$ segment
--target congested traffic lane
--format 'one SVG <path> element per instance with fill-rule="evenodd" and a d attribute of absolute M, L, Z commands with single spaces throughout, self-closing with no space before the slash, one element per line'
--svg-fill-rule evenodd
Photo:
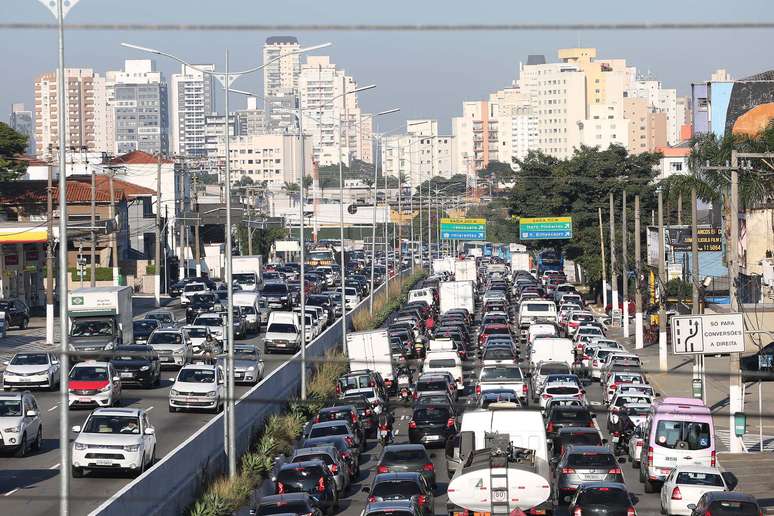
<path fill-rule="evenodd" d="M 0 472 L 0 514 L 48 515 L 58 511 L 59 495 L 59 392 L 35 391 L 44 429 L 43 451 L 21 458 L 3 457 Z M 204 412 L 168 412 L 168 394 L 177 371 L 173 369 L 162 370 L 162 381 L 159 387 L 148 389 L 126 387 L 123 391 L 121 406 L 144 408 L 148 412 L 149 420 L 156 430 L 157 444 L 156 458 L 160 458 L 171 451 L 215 416 Z M 113 476 L 98 473 L 90 474 L 83 478 L 71 480 L 71 510 L 74 515 L 87 514 L 131 480 L 129 475 Z M 269 355 L 265 363 L 264 377 L 280 366 L 289 356 Z M 91 410 L 70 410 L 70 426 L 83 425 Z M 255 344 L 263 351 L 262 337 L 257 336 L 235 342 Z M 184 322 L 185 314 L 177 301 L 171 305 L 178 320 Z M 236 397 L 240 397 L 252 386 L 246 385 L 236 385 Z"/>

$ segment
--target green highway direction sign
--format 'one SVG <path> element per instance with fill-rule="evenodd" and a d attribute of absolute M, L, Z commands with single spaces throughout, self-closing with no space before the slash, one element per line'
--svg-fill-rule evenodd
<path fill-rule="evenodd" d="M 441 218 L 441 239 L 456 240 L 486 240 L 486 219 L 445 218 Z"/>
<path fill-rule="evenodd" d="M 572 217 L 551 217 L 529 218 L 522 217 L 519 221 L 519 234 L 520 240 L 560 239 L 572 239 Z"/>

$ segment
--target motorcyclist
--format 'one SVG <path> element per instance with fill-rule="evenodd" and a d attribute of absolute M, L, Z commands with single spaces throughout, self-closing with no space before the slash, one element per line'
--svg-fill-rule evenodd
<path fill-rule="evenodd" d="M 383 444 L 387 444 L 391 442 L 393 438 L 392 431 L 392 427 L 394 420 L 394 416 L 388 411 L 384 411 L 379 415 L 378 422 L 378 426 L 379 432 L 386 429 L 386 435 L 383 439 Z"/>
<path fill-rule="evenodd" d="M 406 365 L 401 365 L 397 367 L 396 373 L 396 377 L 399 378 L 402 376 L 407 376 L 409 380 L 409 384 L 413 383 L 412 373 L 411 368 Z"/>

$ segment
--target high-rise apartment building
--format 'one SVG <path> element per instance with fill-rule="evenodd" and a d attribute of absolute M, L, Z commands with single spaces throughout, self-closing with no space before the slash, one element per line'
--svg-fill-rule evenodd
<path fill-rule="evenodd" d="M 14 103 L 12 105 L 9 123 L 10 127 L 19 133 L 24 135 L 28 138 L 25 152 L 29 155 L 34 155 L 35 151 L 35 128 L 33 112 L 25 109 L 24 103 Z"/>
<path fill-rule="evenodd" d="M 264 110 L 258 108 L 258 99 L 252 96 L 247 98 L 247 105 L 246 109 L 234 111 L 237 126 L 236 131 L 239 136 L 246 136 L 257 135 L 266 133 L 266 123 Z"/>
<path fill-rule="evenodd" d="M 677 96 L 677 90 L 663 88 L 659 80 L 636 80 L 628 95 L 645 99 L 650 107 L 666 114 L 667 124 L 666 134 L 668 144 L 673 146 L 678 144 L 681 140 L 681 129 L 683 125 L 687 123 L 688 112 L 686 99 Z"/>
<path fill-rule="evenodd" d="M 112 83 L 112 109 L 115 122 L 115 153 L 123 154 L 138 150 L 151 154 L 169 153 L 168 128 L 167 86 L 163 79 L 161 72 L 155 71 L 155 62 L 148 60 L 127 60 L 123 71 L 109 73 L 108 78 Z"/>
<path fill-rule="evenodd" d="M 182 64 L 181 73 L 172 75 L 170 83 L 171 89 L 170 97 L 172 126 L 171 131 L 172 152 L 179 155 L 194 156 L 206 156 L 205 139 L 205 117 L 215 112 L 214 80 L 212 75 L 204 72 L 213 72 L 216 68 L 211 64 L 200 64 L 190 67 Z"/>
<path fill-rule="evenodd" d="M 406 133 L 398 135 L 389 135 L 382 138 L 381 159 L 381 165 L 384 175 L 398 177 L 400 173 L 405 176 L 409 184 L 416 186 L 433 177 L 439 177 L 450 178 L 454 173 L 454 138 L 450 135 L 439 134 L 437 120 L 408 120 L 406 128 Z"/>
<path fill-rule="evenodd" d="M 297 38 L 292 36 L 273 36 L 266 39 L 263 49 L 263 63 L 270 63 L 263 69 L 264 91 L 264 97 L 272 96 L 282 92 L 292 92 L 298 89 L 298 79 L 301 71 L 300 54 L 294 53 L 300 48 Z M 286 56 L 279 59 L 280 56 Z"/>
<path fill-rule="evenodd" d="M 656 152 L 658 148 L 667 146 L 667 114 L 654 109 L 645 98 L 637 97 L 625 97 L 624 102 L 624 117 L 628 120 L 629 140 L 628 149 L 630 153 L 637 154 L 648 152 Z"/>
<path fill-rule="evenodd" d="M 581 123 L 581 144 L 588 147 L 597 147 L 602 151 L 613 145 L 618 145 L 628 149 L 629 145 L 629 128 L 630 120 L 624 119 L 624 112 L 622 104 L 607 103 L 595 104 L 590 105 L 587 119 Z"/>
<path fill-rule="evenodd" d="M 470 174 L 476 171 L 487 167 L 490 161 L 499 161 L 499 131 L 498 105 L 485 100 L 481 101 L 469 101 L 463 102 L 463 112 L 461 117 L 452 118 L 452 130 L 456 147 L 455 158 L 455 169 Z"/>
<path fill-rule="evenodd" d="M 261 135 L 237 136 L 230 141 L 230 160 L 232 175 L 232 182 L 236 182 L 247 176 L 255 182 L 266 181 L 270 184 L 280 186 L 286 182 L 291 183 L 297 183 L 299 178 L 301 153 L 300 141 L 296 135 L 286 134 L 265 134 Z M 304 157 L 306 174 L 310 175 L 312 171 L 312 142 L 306 138 Z M 218 154 L 225 157 L 225 142 L 222 138 L 218 145 Z"/>

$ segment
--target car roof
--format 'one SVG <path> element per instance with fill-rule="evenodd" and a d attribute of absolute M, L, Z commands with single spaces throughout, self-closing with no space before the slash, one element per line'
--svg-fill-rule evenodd
<path fill-rule="evenodd" d="M 758 503 L 757 499 L 751 495 L 745 493 L 733 491 L 734 492 L 724 491 L 709 491 L 702 496 L 709 502 L 719 500 L 740 501 L 745 502 Z"/>
<path fill-rule="evenodd" d="M 595 428 L 587 427 L 563 427 L 558 430 L 557 435 L 564 434 L 578 434 L 583 433 L 594 434 L 599 435 L 599 431 Z"/>
<path fill-rule="evenodd" d="M 326 427 L 335 426 L 345 425 L 349 426 L 349 422 L 345 420 L 334 420 L 332 421 L 327 421 L 315 423 L 312 426 L 312 428 Z"/>
<path fill-rule="evenodd" d="M 73 368 L 78 367 L 84 367 L 88 366 L 93 367 L 98 366 L 107 367 L 109 362 L 105 361 L 87 360 L 88 361 L 80 362 L 73 364 Z"/>
<path fill-rule="evenodd" d="M 421 449 L 426 451 L 425 445 L 420 444 L 412 444 L 406 443 L 408 444 L 392 444 L 384 447 L 384 451 L 404 451 Z"/>
<path fill-rule="evenodd" d="M 128 407 L 126 408 L 97 408 L 90 414 L 93 415 L 122 416 L 139 416 L 146 411 L 141 408 L 134 408 Z"/>
<path fill-rule="evenodd" d="M 0 391 L 0 399 L 20 399 L 25 394 L 31 394 L 31 391 L 10 391 L 8 392 L 4 391 Z"/>
<path fill-rule="evenodd" d="M 285 463 L 280 466 L 280 471 L 285 470 L 300 468 L 305 468 L 315 466 L 325 466 L 324 462 L 318 459 L 314 459 L 316 460 L 312 460 L 297 462 L 289 462 Z"/>
<path fill-rule="evenodd" d="M 716 467 L 707 466 L 701 465 L 680 465 L 673 468 L 677 472 L 689 472 L 706 473 L 710 473 L 721 474 L 721 471 Z"/>
<path fill-rule="evenodd" d="M 293 452 L 293 457 L 300 455 L 322 453 L 334 454 L 336 449 L 334 445 L 330 444 L 320 444 L 318 445 L 302 448 L 298 448 Z"/>
<path fill-rule="evenodd" d="M 296 501 L 300 500 L 309 501 L 312 497 L 307 493 L 303 493 L 298 492 L 294 493 L 288 493 L 276 495 L 271 495 L 262 497 L 258 505 L 276 504 L 277 502 L 288 501 Z"/>
<path fill-rule="evenodd" d="M 417 480 L 421 477 L 421 473 L 417 472 L 391 472 L 378 474 L 373 478 L 372 484 L 375 484 L 380 481 L 389 482 L 387 481 L 406 480 Z"/>
<path fill-rule="evenodd" d="M 609 447 L 604 445 L 600 446 L 580 445 L 571 445 L 568 449 L 568 453 L 588 453 L 613 454 L 613 453 Z"/>
<path fill-rule="evenodd" d="M 200 363 L 196 364 L 189 364 L 182 367 L 181 370 L 184 369 L 197 369 L 210 370 L 214 371 L 215 370 L 217 366 L 210 364 L 203 364 Z"/>
<path fill-rule="evenodd" d="M 579 487 L 579 489 L 587 489 L 610 488 L 623 490 L 628 493 L 628 487 L 623 483 L 618 482 L 604 481 L 598 482 L 592 481 L 594 482 L 582 482 Z"/>

